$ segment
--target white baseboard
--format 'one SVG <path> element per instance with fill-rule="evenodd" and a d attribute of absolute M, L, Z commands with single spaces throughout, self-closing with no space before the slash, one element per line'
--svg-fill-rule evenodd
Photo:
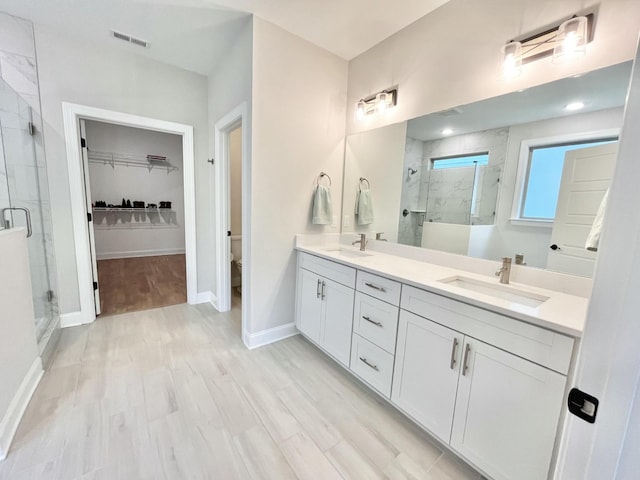
<path fill-rule="evenodd" d="M 73 312 L 60 315 L 60 327 L 63 328 L 77 326 L 84 324 L 82 314 L 82 312 L 78 311 L 77 312 Z"/>
<path fill-rule="evenodd" d="M 102 253 L 96 254 L 96 260 L 102 260 L 126 258 L 144 257 L 153 256 L 172 255 L 179 254 L 185 254 L 185 248 L 179 248 L 177 249 L 169 249 L 147 250 L 132 251 L 112 252 Z"/>
<path fill-rule="evenodd" d="M 252 349 L 273 343 L 298 334 L 299 333 L 294 322 L 287 324 L 254 333 L 250 333 L 245 331 L 243 333 L 243 341 L 247 348 Z"/>
<path fill-rule="evenodd" d="M 217 298 L 216 296 L 213 292 L 209 291 L 205 291 L 207 292 L 201 292 L 197 293 L 195 304 L 209 303 L 215 307 L 216 309 L 217 307 Z"/>
<path fill-rule="evenodd" d="M 6 413 L 0 422 L 0 461 L 5 459 L 9 451 L 13 439 L 23 415 L 40 380 L 44 372 L 42 366 L 40 357 L 37 357 L 32 364 L 15 395 L 10 403 Z"/>

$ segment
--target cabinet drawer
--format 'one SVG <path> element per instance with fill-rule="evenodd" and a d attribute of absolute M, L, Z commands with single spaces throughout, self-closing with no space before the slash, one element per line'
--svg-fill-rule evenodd
<path fill-rule="evenodd" d="M 354 331 L 359 335 L 392 354 L 395 352 L 396 337 L 398 322 L 398 316 L 399 308 L 357 291 L 356 296 L 354 314 Z"/>
<path fill-rule="evenodd" d="M 351 369 L 354 372 L 372 387 L 388 398 L 390 397 L 393 369 L 394 357 L 384 350 L 354 333 L 352 342 Z"/>
<path fill-rule="evenodd" d="M 299 252 L 298 263 L 299 267 L 306 269 L 324 277 L 335 281 L 351 288 L 355 288 L 356 270 L 350 267 L 302 252 Z"/>
<path fill-rule="evenodd" d="M 362 292 L 394 305 L 399 305 L 401 288 L 401 283 L 376 275 L 362 271 L 358 271 L 356 289 Z"/>
<path fill-rule="evenodd" d="M 401 308 L 453 329 L 524 358 L 566 375 L 569 369 L 572 353 L 574 340 L 570 337 L 533 325 L 429 292 L 405 285 L 402 293 Z"/>

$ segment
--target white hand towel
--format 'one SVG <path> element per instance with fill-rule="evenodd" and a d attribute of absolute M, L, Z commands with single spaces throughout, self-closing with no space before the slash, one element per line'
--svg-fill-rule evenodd
<path fill-rule="evenodd" d="M 599 208 L 591 228 L 591 230 L 587 238 L 585 248 L 590 251 L 597 251 L 599 246 L 600 237 L 603 225 L 604 217 L 607 204 L 608 200 L 609 190 L 607 189 L 600 204 Z"/>
<path fill-rule="evenodd" d="M 331 194 L 329 188 L 322 185 L 318 185 L 315 191 L 314 196 L 313 210 L 312 223 L 323 225 L 332 224 L 332 209 Z"/>
<path fill-rule="evenodd" d="M 372 199 L 370 189 L 364 190 L 359 190 L 357 195 L 355 213 L 358 218 L 358 225 L 368 225 L 374 223 L 374 214 L 373 210 Z"/>

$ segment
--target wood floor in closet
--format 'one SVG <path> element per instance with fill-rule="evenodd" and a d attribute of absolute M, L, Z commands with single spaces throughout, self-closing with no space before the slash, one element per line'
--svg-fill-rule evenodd
<path fill-rule="evenodd" d="M 480 479 L 478 474 L 435 445 L 422 431 L 368 390 L 362 384 L 299 335 L 250 351 L 241 342 L 239 298 L 231 312 L 218 313 L 209 305 L 190 306 L 185 304 L 100 318 L 92 324 L 64 329 L 51 368 L 46 372 L 24 416 L 7 459 L 0 463 L 0 480 L 96 480 L 267 479 L 271 480 L 302 479 L 386 479 L 455 480 Z"/>
<path fill-rule="evenodd" d="M 185 254 L 154 256 L 102 260 L 98 260 L 98 279 L 100 290 L 101 316 L 144 310 L 183 303 L 187 302 Z"/>

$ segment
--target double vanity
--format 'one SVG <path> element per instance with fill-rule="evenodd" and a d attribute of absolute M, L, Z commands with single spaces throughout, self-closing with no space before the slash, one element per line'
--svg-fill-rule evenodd
<path fill-rule="evenodd" d="M 489 269 L 484 275 L 477 273 L 478 268 L 467 270 L 411 258 L 411 249 L 399 255 L 374 247 L 364 251 L 353 248 L 345 238 L 336 237 L 335 241 L 297 241 L 298 259 L 296 305 L 296 325 L 303 335 L 432 435 L 486 475 L 496 480 L 542 480 L 550 477 L 560 429 L 564 403 L 574 352 L 583 327 L 587 306 L 587 298 L 522 284 L 502 285 Z M 493 268 L 495 262 L 482 261 Z"/>

